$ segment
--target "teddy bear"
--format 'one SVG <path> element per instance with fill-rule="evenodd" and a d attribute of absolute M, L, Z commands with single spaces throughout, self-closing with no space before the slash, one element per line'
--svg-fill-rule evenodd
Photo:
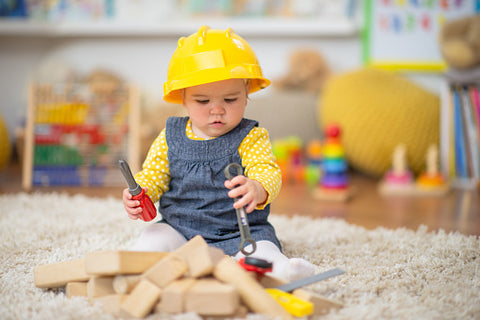
<path fill-rule="evenodd" d="M 273 85 L 277 88 L 281 89 L 302 90 L 311 93 L 318 93 L 322 88 L 330 74 L 330 70 L 327 63 L 321 54 L 316 49 L 299 49 L 291 53 L 289 60 L 289 68 L 285 76 L 279 79 L 273 80 Z"/>
<path fill-rule="evenodd" d="M 124 82 L 119 76 L 111 71 L 102 69 L 94 69 L 86 78 L 86 82 L 87 82 L 91 92 L 95 95 L 101 97 L 106 97 L 114 95 Z"/>
<path fill-rule="evenodd" d="M 469 69 L 480 65 L 480 15 L 475 15 L 456 19 L 455 20 L 447 21 L 442 28 L 439 37 L 439 41 L 441 52 L 448 65 L 453 68 L 458 69 Z"/>

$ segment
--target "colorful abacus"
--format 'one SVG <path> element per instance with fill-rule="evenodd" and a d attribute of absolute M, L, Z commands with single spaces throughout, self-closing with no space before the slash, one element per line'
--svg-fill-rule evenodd
<path fill-rule="evenodd" d="M 136 87 L 119 84 L 113 93 L 101 96 L 93 91 L 86 83 L 65 83 L 63 84 L 32 84 L 29 89 L 29 101 L 25 137 L 22 185 L 25 190 L 30 190 L 32 186 L 123 186 L 124 182 L 118 170 L 117 160 L 128 158 L 134 168 L 139 168 L 135 144 L 138 139 L 139 99 Z"/>

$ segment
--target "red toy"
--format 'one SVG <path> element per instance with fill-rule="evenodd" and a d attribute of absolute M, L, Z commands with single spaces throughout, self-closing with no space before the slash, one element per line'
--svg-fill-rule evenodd
<path fill-rule="evenodd" d="M 266 272 L 271 272 L 273 268 L 273 264 L 270 262 L 266 260 L 250 257 L 246 257 L 238 260 L 238 264 L 243 267 L 246 271 L 255 272 L 257 276 L 257 279 L 261 278 Z"/>
<path fill-rule="evenodd" d="M 140 201 L 140 205 L 142 209 L 142 220 L 148 222 L 154 219 L 157 215 L 157 211 L 152 201 L 149 196 L 145 194 L 145 190 L 136 182 L 131 172 L 130 168 L 128 164 L 125 160 L 119 160 L 119 166 L 122 173 L 128 185 L 130 194 L 132 195 L 132 199 Z"/>

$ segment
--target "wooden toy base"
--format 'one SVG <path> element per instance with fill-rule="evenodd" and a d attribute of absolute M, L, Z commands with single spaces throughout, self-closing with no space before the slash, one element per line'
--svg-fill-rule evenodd
<path fill-rule="evenodd" d="M 318 187 L 313 190 L 313 196 L 315 199 L 322 200 L 332 201 L 343 202 L 348 201 L 352 196 L 352 189 L 350 188 L 336 190 L 334 189 L 330 189 L 322 187 Z"/>
<path fill-rule="evenodd" d="M 425 186 L 413 183 L 411 184 L 394 184 L 383 181 L 378 185 L 378 190 L 381 195 L 388 196 L 394 195 L 403 196 L 441 196 L 446 194 L 449 190 L 449 185 L 445 184 L 436 186 Z"/>

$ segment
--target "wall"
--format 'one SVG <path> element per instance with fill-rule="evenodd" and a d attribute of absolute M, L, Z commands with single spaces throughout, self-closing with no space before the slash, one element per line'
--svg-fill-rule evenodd
<path fill-rule="evenodd" d="M 82 36 L 52 37 L 20 36 L 1 36 L 0 55 L 0 111 L 6 122 L 12 138 L 14 128 L 21 124 L 25 116 L 27 100 L 26 88 L 32 74 L 42 63 L 54 57 L 68 61 L 79 72 L 85 74 L 98 67 L 113 69 L 129 81 L 140 85 L 145 92 L 157 99 L 161 99 L 163 82 L 165 81 L 168 62 L 176 46 L 177 37 L 163 36 L 132 36 L 88 37 Z M 360 67 L 360 44 L 357 36 L 335 37 L 321 36 L 299 37 L 276 37 L 248 36 L 247 39 L 256 52 L 266 76 L 272 79 L 282 76 L 287 71 L 288 57 L 292 51 L 300 47 L 318 48 L 336 73 Z M 273 94 L 273 90 L 269 88 L 258 95 Z"/>
<path fill-rule="evenodd" d="M 175 48 L 179 34 L 186 35 L 196 30 L 205 21 L 194 26 L 178 27 L 172 32 L 163 33 L 155 32 L 131 32 L 124 26 L 121 32 L 109 31 L 99 35 L 92 28 L 56 35 L 31 32 L 3 32 L 0 23 L 0 112 L 6 121 L 12 141 L 15 128 L 22 124 L 25 118 L 27 99 L 27 85 L 34 71 L 47 60 L 55 58 L 67 61 L 82 74 L 86 74 L 99 67 L 113 70 L 129 81 L 138 84 L 144 93 L 154 100 L 161 101 L 162 85 L 165 80 L 168 62 Z M 274 79 L 283 75 L 288 67 L 288 58 L 292 51 L 300 47 L 316 48 L 321 52 L 335 73 L 341 73 L 361 67 L 361 43 L 358 28 L 336 29 L 330 30 L 327 22 L 327 29 L 313 30 L 307 25 L 303 33 L 301 23 L 294 32 L 283 31 L 270 33 L 259 26 L 256 33 L 254 26 L 248 26 L 246 35 L 236 31 L 246 38 L 256 52 L 266 77 Z M 291 96 L 286 99 L 267 99 L 271 96 L 280 94 L 271 87 L 251 98 L 259 97 L 261 102 L 272 103 L 285 102 L 278 106 L 269 106 L 258 114 L 253 110 L 248 111 L 248 116 L 267 119 L 268 124 L 272 124 L 272 119 L 267 117 L 265 109 L 278 111 L 278 115 L 284 114 L 288 117 L 297 115 L 294 119 L 289 118 L 290 123 L 303 120 L 301 114 L 292 113 L 291 108 L 299 108 L 285 103 L 292 100 Z M 317 134 L 315 122 L 311 121 L 307 128 L 297 124 L 286 127 L 285 132 L 275 127 L 273 138 L 289 135 L 299 135 L 304 139 L 308 139 Z M 437 74 L 408 75 L 421 85 L 437 93 L 441 76 Z M 315 115 L 315 97 L 310 97 L 310 106 L 307 114 L 311 117 Z"/>

